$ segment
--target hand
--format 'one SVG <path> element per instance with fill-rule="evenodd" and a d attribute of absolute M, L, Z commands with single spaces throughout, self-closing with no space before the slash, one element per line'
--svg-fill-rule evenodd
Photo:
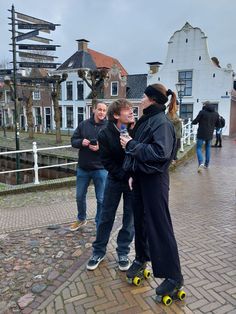
<path fill-rule="evenodd" d="M 90 143 L 89 148 L 90 150 L 94 151 L 98 151 L 99 149 L 99 145 L 98 144 L 96 145 L 91 145 Z"/>
<path fill-rule="evenodd" d="M 132 192 L 133 189 L 133 179 L 131 176 L 128 181 L 129 187 Z"/>
<path fill-rule="evenodd" d="M 82 144 L 82 146 L 86 147 L 89 146 L 90 142 L 88 139 L 83 139 Z"/>
<path fill-rule="evenodd" d="M 120 138 L 120 142 L 123 149 L 125 149 L 126 146 L 129 141 L 132 140 L 132 137 L 128 136 L 122 136 L 121 134 Z"/>

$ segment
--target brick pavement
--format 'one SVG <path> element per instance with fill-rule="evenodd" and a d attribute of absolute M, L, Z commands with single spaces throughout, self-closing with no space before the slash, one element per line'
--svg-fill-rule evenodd
<path fill-rule="evenodd" d="M 181 262 L 185 279 L 185 289 L 188 295 L 185 302 L 176 302 L 169 308 L 155 303 L 153 299 L 155 286 L 158 281 L 152 278 L 139 287 L 130 286 L 125 281 L 125 275 L 118 270 L 116 262 L 115 243 L 117 228 L 115 227 L 108 248 L 108 253 L 105 260 L 101 263 L 99 268 L 93 272 L 86 271 L 86 263 L 91 250 L 87 250 L 70 271 L 70 276 L 65 276 L 58 285 L 57 289 L 51 292 L 49 297 L 46 293 L 38 297 L 37 302 L 25 309 L 23 313 L 53 313 L 164 313 L 236 313 L 236 251 L 235 240 L 236 218 L 235 214 L 236 204 L 235 194 L 236 188 L 236 140 L 228 139 L 223 142 L 223 149 L 212 148 L 212 158 L 211 167 L 200 174 L 196 173 L 197 165 L 196 160 L 188 162 L 185 166 L 178 168 L 171 175 L 171 183 L 170 200 L 173 223 L 179 247 Z M 52 208 L 59 211 L 58 219 L 64 218 L 65 200 L 63 204 L 46 208 L 47 212 Z M 71 213 L 70 217 L 65 218 L 69 220 L 75 214 Z M 72 209 L 73 202 L 71 199 L 71 206 L 66 206 Z M 131 257 L 135 254 L 132 249 Z M 42 205 L 42 211 L 46 207 Z"/>

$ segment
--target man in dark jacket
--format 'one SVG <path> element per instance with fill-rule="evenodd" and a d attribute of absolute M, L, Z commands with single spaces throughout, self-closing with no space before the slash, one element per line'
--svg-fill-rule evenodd
<path fill-rule="evenodd" d="M 105 118 L 107 111 L 107 105 L 101 102 L 96 104 L 91 118 L 81 122 L 76 129 L 71 139 L 72 147 L 79 149 L 79 156 L 77 172 L 76 193 L 76 198 L 78 214 L 77 221 L 72 224 L 70 228 L 71 231 L 76 231 L 82 226 L 86 224 L 86 196 L 88 187 L 92 178 L 94 184 L 97 202 L 97 210 L 95 220 L 97 226 L 98 223 L 102 204 L 107 172 L 101 162 L 99 154 L 98 135 L 101 130 L 105 128 L 107 122 Z"/>
<path fill-rule="evenodd" d="M 121 99 L 113 102 L 108 109 L 108 126 L 100 132 L 98 137 L 100 150 L 99 151 L 103 165 L 108 172 L 102 209 L 99 224 L 97 230 L 96 239 L 93 244 L 93 254 L 87 265 L 87 270 L 95 270 L 103 259 L 106 253 L 106 248 L 114 222 L 117 209 L 123 193 L 123 215 L 122 226 L 118 233 L 117 240 L 117 250 L 119 266 L 120 271 L 124 271 L 128 269 L 130 265 L 128 254 L 130 250 L 130 244 L 133 239 L 134 233 L 131 190 L 129 189 L 128 180 L 129 177 L 122 168 L 125 155 L 125 153 L 120 144 L 120 129 L 125 126 L 134 121 L 133 115 L 132 106 L 126 99 Z"/>
<path fill-rule="evenodd" d="M 207 168 L 209 165 L 210 159 L 211 141 L 213 137 L 213 133 L 219 122 L 219 115 L 215 110 L 214 105 L 210 104 L 210 102 L 205 102 L 202 109 L 198 114 L 196 118 L 192 121 L 192 124 L 198 124 L 197 139 L 196 151 L 198 160 L 198 173 L 199 171 L 200 173 L 203 168 Z M 202 147 L 204 142 L 205 144 L 205 162 L 203 162 Z"/>

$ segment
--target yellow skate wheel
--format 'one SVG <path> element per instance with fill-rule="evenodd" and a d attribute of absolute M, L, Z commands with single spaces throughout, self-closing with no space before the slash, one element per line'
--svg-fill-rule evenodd
<path fill-rule="evenodd" d="M 146 277 L 146 279 L 150 277 L 151 273 L 150 270 L 146 269 L 145 268 L 143 274 L 145 279 Z"/>
<path fill-rule="evenodd" d="M 140 278 L 136 276 L 135 278 L 134 276 L 133 283 L 134 285 L 139 286 L 141 282 L 141 279 Z"/>
<path fill-rule="evenodd" d="M 172 303 L 172 298 L 168 296 L 164 296 L 162 300 L 162 301 L 166 306 L 170 306 Z"/>
<path fill-rule="evenodd" d="M 184 300 L 186 298 L 186 294 L 185 291 L 181 290 L 179 292 L 178 290 L 177 298 L 178 296 L 179 300 Z"/>

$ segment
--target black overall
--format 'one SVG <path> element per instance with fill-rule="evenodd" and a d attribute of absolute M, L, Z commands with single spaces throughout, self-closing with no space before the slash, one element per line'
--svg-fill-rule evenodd
<path fill-rule="evenodd" d="M 169 278 L 177 280 L 182 280 L 180 264 L 177 245 L 175 238 L 168 206 L 169 199 L 169 180 L 168 167 L 173 157 L 176 141 L 173 126 L 164 113 L 165 106 L 155 105 L 150 105 L 144 112 L 144 116 L 138 121 L 134 130 L 134 139 L 129 142 L 126 148 L 126 159 L 124 165 L 124 170 L 133 172 L 133 176 L 134 180 L 133 185 L 133 202 L 135 233 L 135 240 L 136 260 L 143 262 L 151 260 L 154 276 L 160 278 Z"/>

